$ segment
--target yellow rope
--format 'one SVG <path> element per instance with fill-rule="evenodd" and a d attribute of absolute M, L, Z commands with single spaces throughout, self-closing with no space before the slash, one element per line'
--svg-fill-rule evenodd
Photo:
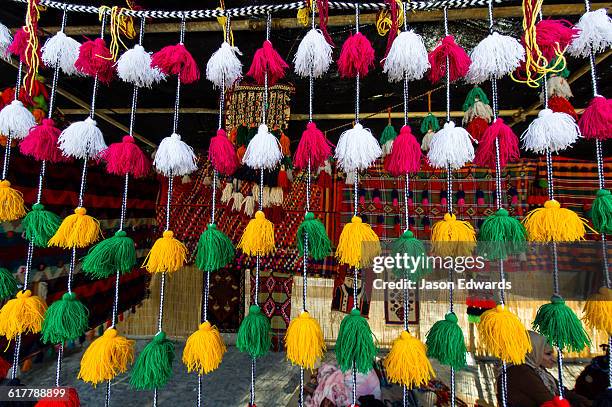
<path fill-rule="evenodd" d="M 232 46 L 234 46 L 234 41 L 233 32 L 231 28 L 231 22 L 230 20 L 229 31 L 229 35 L 227 32 L 227 17 L 223 15 L 224 16 L 219 16 L 217 17 L 217 21 L 221 27 L 223 31 L 223 36 L 224 40 L 228 39 L 228 43 Z M 220 6 L 216 8 L 218 9 L 216 10 L 225 10 L 225 7 L 224 0 L 220 0 Z"/>
<path fill-rule="evenodd" d="M 305 0 L 306 6 L 299 9 L 298 10 L 296 18 L 301 25 L 305 27 L 309 25 L 310 21 L 310 17 L 313 5 L 312 2 L 315 0 Z"/>
<path fill-rule="evenodd" d="M 107 6 L 101 6 L 99 9 L 99 19 L 102 21 L 104 14 L 110 10 L 110 30 L 111 40 L 109 46 L 112 61 L 116 61 L 120 50 L 121 46 L 125 49 L 128 48 L 123 41 L 121 37 L 122 34 L 131 39 L 135 38 L 136 34 L 132 18 L 123 14 L 126 9 L 122 7 L 114 6 L 112 8 Z M 97 55 L 99 58 L 105 58 L 102 56 Z"/>
<path fill-rule="evenodd" d="M 377 31 L 380 36 L 386 36 L 391 28 L 392 24 L 391 15 L 390 10 L 385 9 L 378 12 L 377 15 L 376 27 Z M 400 27 L 403 25 L 404 21 L 403 2 L 400 0 L 395 0 L 398 5 L 398 32 L 400 31 Z"/>
<path fill-rule="evenodd" d="M 25 53 L 28 70 L 23 79 L 23 85 L 30 96 L 31 96 L 38 73 L 38 69 L 40 64 L 40 60 L 38 52 L 39 48 L 39 41 L 34 23 L 34 21 L 38 21 L 40 15 L 40 11 L 34 0 L 28 0 L 28 4 L 26 18 L 26 23 L 23 30 L 28 34 L 28 39 Z"/>

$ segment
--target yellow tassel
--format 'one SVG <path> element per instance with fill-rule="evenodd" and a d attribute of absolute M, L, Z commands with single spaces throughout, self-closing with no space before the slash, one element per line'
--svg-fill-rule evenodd
<path fill-rule="evenodd" d="M 26 213 L 23 196 L 21 192 L 12 188 L 11 189 L 11 184 L 8 180 L 0 181 L 0 222 L 12 221 L 24 217 Z"/>
<path fill-rule="evenodd" d="M 143 265 L 150 273 L 155 273 L 174 272 L 180 269 L 185 264 L 187 253 L 187 248 L 183 243 L 173 237 L 173 232 L 169 230 L 165 230 L 162 238 L 157 239 L 147 256 Z"/>
<path fill-rule="evenodd" d="M 196 372 L 200 375 L 206 374 L 218 368 L 226 351 L 226 347 L 221 337 L 217 328 L 207 321 L 200 324 L 199 329 L 188 337 L 186 342 L 182 359 L 187 368 L 188 372 Z"/>
<path fill-rule="evenodd" d="M 408 331 L 403 331 L 400 336 L 394 340 L 391 350 L 384 361 L 387 377 L 390 382 L 407 386 L 409 388 L 420 387 L 426 385 L 435 375 L 426 353 L 426 347 L 421 341 L 414 337 Z"/>
<path fill-rule="evenodd" d="M 593 233 L 598 233 L 588 225 L 586 219 L 580 217 L 573 211 L 565 208 L 561 208 L 559 202 L 555 200 L 547 200 L 542 208 L 537 208 L 529 212 L 524 219 L 523 222 L 528 233 L 528 240 L 536 242 L 571 242 L 580 240 L 584 240 L 587 226 Z"/>
<path fill-rule="evenodd" d="M 84 207 L 78 207 L 74 210 L 74 214 L 68 216 L 63 220 L 54 236 L 49 241 L 49 246 L 55 246 L 68 249 L 77 248 L 83 248 L 88 246 L 97 241 L 102 235 L 99 222 L 98 220 L 86 214 L 87 212 Z"/>
<path fill-rule="evenodd" d="M 245 229 L 237 247 L 243 251 L 246 255 L 253 256 L 259 255 L 264 256 L 275 252 L 274 224 L 265 218 L 265 214 L 261 211 L 257 211 L 255 214 L 255 218 L 250 221 Z"/>
<path fill-rule="evenodd" d="M 436 222 L 432 229 L 432 239 L 433 252 L 440 256 L 467 256 L 471 254 L 476 245 L 476 237 L 474 228 L 469 222 L 458 220 L 454 214 L 445 213 L 443 220 Z"/>
<path fill-rule="evenodd" d="M 133 363 L 134 359 L 134 341 L 126 339 L 118 334 L 115 328 L 108 328 L 102 336 L 93 341 L 85 351 L 81 360 L 78 378 L 95 386 L 100 383 L 106 382 L 112 379 L 119 374 L 127 371 L 129 364 Z"/>
<path fill-rule="evenodd" d="M 32 296 L 31 290 L 26 290 L 17 292 L 16 298 L 9 300 L 0 310 L 0 335 L 5 336 L 9 341 L 21 334 L 26 333 L 37 333 L 41 331 L 42 323 L 47 306 L 43 300 L 37 296 Z"/>
<path fill-rule="evenodd" d="M 336 257 L 341 264 L 346 264 L 352 267 L 361 268 L 367 266 L 372 262 L 373 258 L 379 255 L 381 251 L 381 245 L 378 237 L 369 224 L 363 223 L 361 218 L 357 216 L 353 216 L 350 223 L 345 224 L 341 233 L 336 251 Z"/>
<path fill-rule="evenodd" d="M 483 343 L 486 349 L 489 354 L 500 359 L 505 362 L 516 364 L 524 364 L 526 354 L 530 352 L 532 348 L 528 333 L 526 329 L 516 315 L 500 305 L 496 307 L 488 310 L 481 315 L 478 326 L 479 338 Z"/>
<path fill-rule="evenodd" d="M 304 311 L 296 318 L 291 321 L 285 336 L 285 344 L 287 351 L 287 359 L 296 365 L 309 369 L 314 369 L 317 360 L 322 358 L 326 349 L 322 331 L 317 320 L 311 317 L 308 312 Z"/>
<path fill-rule="evenodd" d="M 606 332 L 608 336 L 612 336 L 612 290 L 606 287 L 601 287 L 598 293 L 593 295 L 588 298 L 584 307 L 584 315 L 583 319 L 589 327 Z"/>

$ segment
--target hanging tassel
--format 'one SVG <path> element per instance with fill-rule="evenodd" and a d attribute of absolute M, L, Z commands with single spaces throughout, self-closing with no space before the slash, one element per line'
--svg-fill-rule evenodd
<path fill-rule="evenodd" d="M 9 53 L 17 57 L 19 61 L 27 65 L 30 60 L 30 57 L 34 57 L 33 48 L 27 53 L 28 48 L 29 34 L 25 30 L 23 26 L 15 31 L 14 35 L 13 40 L 7 49 Z"/>
<path fill-rule="evenodd" d="M 393 241 L 391 245 L 391 256 L 394 258 L 399 255 L 400 257 L 405 258 L 405 256 L 415 259 L 419 258 L 423 260 L 415 269 L 398 267 L 394 267 L 393 270 L 395 276 L 401 279 L 406 278 L 411 281 L 415 282 L 421 280 L 421 278 L 432 271 L 430 264 L 426 261 L 427 253 L 424 243 L 418 239 L 415 238 L 413 233 L 409 230 L 406 230 L 401 236 Z"/>
<path fill-rule="evenodd" d="M 399 337 L 394 340 L 390 351 L 384 361 L 387 379 L 391 382 L 405 386 L 409 389 L 422 387 L 426 386 L 433 377 L 435 377 L 435 373 L 427 357 L 425 345 L 421 341 L 414 337 L 407 331 L 402 331 Z"/>
<path fill-rule="evenodd" d="M 428 77 L 432 83 L 436 83 L 441 79 L 446 76 L 446 70 L 447 56 L 450 66 L 449 73 L 451 83 L 466 76 L 468 72 L 471 62 L 470 58 L 462 47 L 455 43 L 455 39 L 452 35 L 448 35 L 441 40 L 434 50 L 429 53 L 428 57 L 431 68 Z"/>
<path fill-rule="evenodd" d="M 426 49 L 422 37 L 411 30 L 401 32 L 394 40 L 386 57 L 383 61 L 383 72 L 387 74 L 389 82 L 396 82 L 403 81 L 405 77 L 409 80 L 420 80 L 430 67 Z"/>
<path fill-rule="evenodd" d="M 66 392 L 64 396 L 60 398 L 54 397 L 45 398 L 41 398 L 35 405 L 35 407 L 81 407 L 81 402 L 79 398 L 77 390 L 75 388 L 69 387 L 70 388 L 65 388 Z"/>
<path fill-rule="evenodd" d="M 590 339 L 587 333 L 584 329 L 580 321 L 572 309 L 566 305 L 564 299 L 556 295 L 552 295 L 551 302 L 543 305 L 538 309 L 533 325 L 534 330 L 547 338 L 549 343 L 562 349 L 574 352 L 581 352 L 585 347 L 590 346 Z"/>
<path fill-rule="evenodd" d="M 362 268 L 370 264 L 374 257 L 379 255 L 381 251 L 380 240 L 369 224 L 363 222 L 360 216 L 353 216 L 350 223 L 345 224 L 340 235 L 335 255 L 340 264 L 346 264 L 351 267 Z"/>
<path fill-rule="evenodd" d="M 320 78 L 327 72 L 332 62 L 332 46 L 326 40 L 321 31 L 313 28 L 307 33 L 301 41 L 294 57 L 294 70 L 296 74 L 304 78 L 308 77 L 312 74 L 313 78 Z"/>
<path fill-rule="evenodd" d="M 596 198 L 594 199 L 590 213 L 595 229 L 601 233 L 612 234 L 612 195 L 609 190 L 601 189 L 597 191 Z"/>
<path fill-rule="evenodd" d="M 560 75 L 554 74 L 547 79 L 547 85 L 548 97 L 551 98 L 554 96 L 560 97 L 568 99 L 574 96 L 569 85 L 566 79 Z M 540 95 L 542 101 L 543 101 L 542 92 Z"/>
<path fill-rule="evenodd" d="M 233 244 L 229 237 L 219 230 L 215 224 L 208 224 L 207 228 L 201 234 L 198 242 L 195 263 L 198 268 L 203 271 L 208 272 L 219 270 L 232 262 L 235 256 L 235 252 Z"/>
<path fill-rule="evenodd" d="M 354 366 L 358 373 L 366 374 L 373 368 L 373 364 L 376 356 L 377 348 L 374 342 L 373 334 L 367 321 L 360 313 L 359 309 L 352 309 L 350 313 L 344 317 L 341 323 L 335 347 L 335 353 L 340 369 L 344 372 L 351 370 Z"/>
<path fill-rule="evenodd" d="M 220 48 L 213 53 L 206 66 L 206 78 L 214 84 L 218 88 L 231 88 L 234 84 L 242 75 L 242 64 L 236 55 L 243 55 L 238 48 L 231 45 L 227 42 L 223 42 Z"/>
<path fill-rule="evenodd" d="M 438 360 L 441 364 L 450 366 L 456 369 L 462 369 L 466 364 L 466 348 L 463 333 L 458 324 L 458 317 L 452 312 L 445 314 L 445 319 L 436 322 L 427 334 L 426 342 L 427 350 L 427 356 Z"/>
<path fill-rule="evenodd" d="M 504 123 L 503 119 L 498 117 L 485 131 L 479 141 L 478 147 L 475 153 L 474 164 L 495 170 L 496 166 L 496 151 L 495 140 L 498 140 L 499 150 L 499 156 L 500 170 L 503 170 L 509 162 L 515 162 L 519 159 L 520 153 L 518 143 L 518 139 L 511 127 Z"/>
<path fill-rule="evenodd" d="M 149 390 L 164 387 L 172 375 L 173 371 L 172 366 L 175 356 L 174 344 L 166 338 L 166 335 L 162 330 L 153 337 L 152 341 L 147 344 L 138 357 L 133 367 L 130 379 L 130 383 L 132 387 L 138 390 Z"/>
<path fill-rule="evenodd" d="M 435 133 L 429 144 L 429 149 L 427 156 L 430 165 L 435 168 L 446 168 L 449 166 L 453 169 L 458 169 L 474 159 L 474 148 L 469 133 L 461 127 L 455 127 L 454 122 L 450 121 L 446 123 L 442 129 Z"/>
<path fill-rule="evenodd" d="M 586 219 L 580 217 L 573 211 L 565 208 L 561 208 L 559 202 L 555 200 L 549 200 L 545 202 L 544 207 L 534 209 L 527 214 L 523 220 L 527 233 L 529 241 L 540 242 L 572 242 L 584 239 L 587 223 Z"/>
<path fill-rule="evenodd" d="M 126 231 L 120 230 L 113 236 L 102 241 L 91 248 L 83 260 L 83 271 L 91 277 L 97 279 L 102 279 L 107 278 L 113 275 L 118 271 L 122 274 L 130 272 L 136 264 L 137 259 L 134 241 L 126 235 Z"/>
<path fill-rule="evenodd" d="M 10 30 L 4 25 L 0 23 L 0 58 L 6 61 L 10 60 L 10 55 L 9 48 L 13 40 Z"/>
<path fill-rule="evenodd" d="M 571 104 L 565 97 L 554 96 L 549 99 L 548 104 L 548 108 L 554 112 L 561 113 L 565 113 L 572 117 L 576 121 L 578 120 L 578 116 L 574 108 Z"/>
<path fill-rule="evenodd" d="M 28 134 L 31 128 L 33 128 L 36 124 L 35 118 L 29 110 L 25 108 L 22 102 L 18 100 L 13 100 L 12 102 L 0 110 L 0 134 L 5 135 L 9 135 L 13 138 L 19 140 L 24 139 Z"/>
<path fill-rule="evenodd" d="M 200 324 L 199 329 L 189 336 L 185 344 L 182 360 L 187 368 L 188 373 L 196 372 L 200 375 L 207 374 L 218 368 L 226 351 L 226 347 L 217 328 L 207 321 Z"/>
<path fill-rule="evenodd" d="M 240 325 L 237 336 L 236 343 L 237 348 L 242 352 L 247 353 L 253 358 L 258 358 L 264 356 L 269 350 L 271 346 L 271 338 L 270 334 L 271 328 L 269 319 L 262 313 L 259 305 L 251 305 L 249 309 L 249 314 L 245 317 Z"/>
<path fill-rule="evenodd" d="M 187 255 L 187 249 L 184 244 L 175 238 L 172 231 L 168 230 L 163 232 L 163 237 L 157 239 L 144 261 L 143 266 L 151 273 L 170 273 L 178 271 L 185 263 Z"/>
<path fill-rule="evenodd" d="M 58 143 L 59 147 L 65 156 L 72 157 L 78 159 L 86 159 L 94 157 L 107 148 L 102 132 L 97 126 L 96 121 L 89 117 L 82 121 L 74 122 L 62 131 L 58 139 Z"/>
<path fill-rule="evenodd" d="M 88 76 L 93 77 L 97 76 L 99 81 L 105 84 L 109 84 L 113 79 L 115 71 L 113 58 L 103 38 L 96 38 L 98 39 L 88 41 L 82 44 L 79 49 L 79 54 L 74 64 L 75 68 L 80 72 Z"/>
<path fill-rule="evenodd" d="M 236 171 L 240 164 L 237 158 L 234 146 L 228 138 L 225 130 L 219 129 L 216 136 L 211 139 L 208 154 L 208 158 L 215 170 L 224 175 L 230 176 Z"/>
<path fill-rule="evenodd" d="M 567 50 L 569 54 L 577 58 L 586 58 L 590 57 L 591 53 L 596 54 L 603 52 L 612 46 L 612 20 L 607 15 L 607 10 L 604 8 L 590 11 L 582 15 L 575 27 L 579 30 L 579 34 L 573 38 Z"/>
<path fill-rule="evenodd" d="M 476 326 L 478 327 L 479 339 L 484 345 L 489 355 L 493 356 L 500 359 L 504 362 L 520 365 L 525 363 L 525 357 L 532 349 L 530 339 L 527 331 L 517 316 L 499 304 L 497 307 L 485 311 L 480 317 L 480 323 Z"/>
<path fill-rule="evenodd" d="M 612 138 L 612 131 L 610 130 L 612 127 L 612 101 L 602 96 L 595 96 L 584 111 L 578 123 L 582 134 L 585 138 L 589 139 L 606 140 Z"/>
<path fill-rule="evenodd" d="M 42 328 L 42 343 L 61 344 L 66 341 L 75 340 L 82 336 L 88 329 L 89 310 L 78 300 L 74 292 L 68 292 L 63 295 L 61 299 L 51 304 L 45 313 Z"/>
<path fill-rule="evenodd" d="M 100 225 L 98 220 L 86 214 L 87 212 L 84 207 L 79 207 L 75 209 L 74 214 L 66 217 L 61 223 L 56 233 L 48 242 L 48 246 L 53 246 L 65 248 L 83 248 L 90 245 L 102 237 L 102 233 L 100 229 Z"/>
<path fill-rule="evenodd" d="M 601 287 L 596 294 L 590 295 L 586 302 L 583 310 L 584 314 L 583 319 L 590 328 L 602 331 L 609 336 L 612 335 L 612 320 L 609 315 L 612 315 L 612 290 L 606 287 Z"/>
<path fill-rule="evenodd" d="M 421 125 L 420 130 L 422 134 L 426 134 L 431 131 L 436 132 L 441 129 L 440 128 L 439 122 L 436 116 L 434 116 L 430 111 L 421 123 Z"/>
<path fill-rule="evenodd" d="M 279 140 L 270 132 L 265 124 L 261 124 L 256 134 L 248 144 L 247 148 L 242 161 L 250 168 L 259 170 L 262 169 L 266 169 L 270 170 L 275 168 L 281 161 L 283 157 Z"/>
<path fill-rule="evenodd" d="M 266 219 L 264 212 L 260 211 L 256 211 L 254 219 L 250 220 L 245 229 L 237 247 L 237 248 L 242 250 L 247 256 L 257 256 L 255 255 L 265 256 L 274 252 L 275 250 L 274 225 L 270 221 Z"/>
<path fill-rule="evenodd" d="M 13 221 L 21 218 L 26 215 L 26 210 L 24 204 L 23 196 L 21 192 L 11 187 L 11 183 L 7 180 L 2 180 L 0 183 L 0 222 L 4 222 Z"/>
<path fill-rule="evenodd" d="M 580 132 L 578 126 L 570 115 L 563 113 L 555 113 L 549 109 L 544 109 L 539 112 L 537 119 L 533 120 L 527 129 L 521 136 L 524 148 L 537 154 L 542 154 L 549 150 L 552 154 L 561 151 L 574 144 L 580 136 Z"/>
<path fill-rule="evenodd" d="M 60 69 L 64 74 L 70 76 L 83 74 L 74 66 L 79 56 L 81 43 L 70 37 L 68 37 L 64 32 L 60 31 L 53 36 L 47 39 L 45 43 L 41 49 L 42 53 L 42 60 L 45 66 Z"/>
<path fill-rule="evenodd" d="M 326 347 L 321 328 L 317 320 L 311 317 L 307 311 L 302 311 L 298 317 L 293 319 L 290 323 L 285 336 L 285 344 L 287 351 L 287 358 L 292 364 L 297 365 L 305 369 L 314 369 L 317 362 L 323 359 L 326 349 Z"/>
<path fill-rule="evenodd" d="M 338 167 L 345 172 L 354 172 L 360 170 L 364 170 L 371 166 L 382 154 L 381 148 L 369 129 L 365 129 L 359 122 L 353 128 L 345 131 L 340 136 L 335 152 Z"/>
<path fill-rule="evenodd" d="M 331 251 L 331 243 L 326 231 L 325 227 L 321 221 L 311 212 L 306 212 L 305 219 L 298 227 L 296 239 L 300 256 L 304 256 L 304 244 L 305 236 L 308 235 L 308 255 L 315 260 L 321 260 L 330 255 Z"/>
<path fill-rule="evenodd" d="M 481 252 L 487 253 L 487 258 L 492 260 L 505 259 L 510 254 L 517 254 L 525 251 L 526 247 L 525 242 L 527 237 L 527 233 L 524 226 L 518 219 L 511 217 L 506 209 L 500 208 L 493 214 L 484 219 L 479 231 L 479 243 Z"/>
<path fill-rule="evenodd" d="M 192 148 L 181 140 L 181 136 L 175 133 L 170 136 L 162 139 L 155 153 L 155 157 L 153 163 L 157 171 L 167 177 L 180 176 L 188 175 L 197 169 L 197 159 Z"/>
<path fill-rule="evenodd" d="M 433 243 L 433 252 L 441 256 L 466 256 L 470 255 L 476 245 L 476 238 L 475 231 L 472 225 L 466 221 L 458 220 L 454 214 L 445 213 L 443 220 L 436 222 L 432 229 L 431 239 Z"/>
<path fill-rule="evenodd" d="M 53 120 L 44 118 L 41 125 L 34 126 L 25 138 L 19 143 L 20 152 L 25 155 L 33 158 L 39 161 L 48 161 L 54 163 L 62 162 L 67 160 L 58 147 L 58 142 L 61 131 L 56 127 Z"/>
<path fill-rule="evenodd" d="M 182 84 L 189 84 L 199 80 L 200 74 L 197 64 L 190 53 L 183 44 L 177 44 L 164 47 L 159 51 L 153 54 L 151 58 L 151 67 L 159 69 L 165 75 L 178 75 Z"/>
<path fill-rule="evenodd" d="M 60 217 L 54 213 L 46 210 L 42 204 L 36 203 L 23 219 L 21 224 L 23 228 L 25 238 L 33 243 L 37 247 L 46 248 L 50 239 L 55 235 L 61 223 Z"/>
<path fill-rule="evenodd" d="M 419 171 L 421 164 L 422 155 L 420 146 L 414 135 L 412 134 L 409 126 L 403 126 L 398 136 L 394 141 L 389 155 L 386 159 L 384 163 L 385 170 L 395 177 L 399 177 L 408 173 L 415 173 Z"/>
<path fill-rule="evenodd" d="M 140 178 L 146 176 L 149 172 L 151 163 L 148 158 L 138 146 L 132 136 L 127 135 L 123 137 L 122 142 L 112 144 L 100 153 L 99 157 L 105 161 L 107 166 L 107 173 L 122 176 L 128 174 L 136 178 Z"/>
<path fill-rule="evenodd" d="M 476 117 L 468 123 L 466 127 L 466 131 L 470 134 L 472 138 L 479 142 L 487 129 L 489 127 L 488 122 L 486 119 L 480 117 Z"/>
<path fill-rule="evenodd" d="M 381 156 L 383 157 L 387 156 L 390 152 L 394 141 L 397 136 L 397 133 L 390 122 L 384 129 L 380 137 L 379 142 L 380 146 L 382 146 L 382 152 Z"/>
<path fill-rule="evenodd" d="M 272 86 L 285 77 L 285 72 L 289 67 L 287 64 L 274 48 L 272 44 L 269 40 L 265 40 L 262 47 L 255 52 L 250 68 L 247 75 L 253 78 L 259 86 L 265 84 L 265 78 L 267 74 L 268 85 Z"/>
<path fill-rule="evenodd" d="M 293 166 L 297 169 L 304 169 L 308 167 L 308 163 L 310 159 L 311 168 L 315 169 L 324 165 L 326 160 L 332 155 L 332 150 L 333 144 L 327 140 L 323 132 L 319 130 L 314 122 L 309 122 L 306 127 L 306 130 L 303 132 L 293 159 Z"/>
<path fill-rule="evenodd" d="M 493 32 L 477 44 L 470 54 L 471 62 L 466 78 L 466 82 L 474 84 L 479 84 L 486 81 L 501 78 L 517 69 L 525 59 L 525 50 L 518 40 L 512 37 Z"/>
<path fill-rule="evenodd" d="M 567 48 L 578 35 L 579 34 L 579 30 L 566 20 L 562 20 L 544 19 L 546 20 L 541 20 L 535 25 L 536 31 L 536 40 L 542 54 L 548 61 L 551 61 L 560 54 L 563 54 Z"/>
<path fill-rule="evenodd" d="M 14 296 L 17 290 L 18 283 L 13 274 L 9 270 L 0 267 L 0 300 L 4 301 L 5 300 Z"/>
<path fill-rule="evenodd" d="M 138 87 L 151 88 L 152 85 L 160 82 L 165 79 L 165 75 L 157 68 L 151 66 L 152 59 L 151 54 L 144 49 L 142 45 L 137 44 L 131 49 L 129 49 L 122 54 L 117 61 L 117 73 L 119 78 L 123 81 L 134 85 Z"/>
<path fill-rule="evenodd" d="M 370 41 L 362 33 L 358 32 L 349 36 L 344 43 L 341 50 L 340 56 L 337 62 L 339 71 L 341 78 L 354 78 L 359 74 L 361 78 L 367 76 L 369 70 L 374 64 L 375 53 Z"/>
<path fill-rule="evenodd" d="M 116 328 L 107 328 L 103 335 L 93 341 L 85 351 L 81 360 L 78 378 L 95 386 L 101 383 L 107 382 L 115 378 L 118 374 L 126 372 L 129 364 L 133 363 L 134 359 L 134 346 L 135 342 L 117 334 Z"/>
<path fill-rule="evenodd" d="M 472 108 L 477 101 L 478 101 L 486 105 L 491 105 L 488 97 L 482 88 L 478 86 L 475 86 L 470 89 L 462 106 L 462 111 L 466 112 Z M 493 115 L 491 111 L 489 106 L 488 115 L 489 116 Z"/>
<path fill-rule="evenodd" d="M 37 333 L 41 331 L 44 315 L 47 307 L 44 301 L 38 296 L 33 296 L 30 290 L 16 292 L 16 298 L 9 300 L 0 310 L 0 335 L 5 336 L 9 342 L 19 335 L 26 333 Z"/>
<path fill-rule="evenodd" d="M 543 403 L 540 407 L 570 407 L 570 403 L 567 399 L 563 398 L 558 397 L 560 396 L 556 396 L 551 400 L 547 401 Z"/>

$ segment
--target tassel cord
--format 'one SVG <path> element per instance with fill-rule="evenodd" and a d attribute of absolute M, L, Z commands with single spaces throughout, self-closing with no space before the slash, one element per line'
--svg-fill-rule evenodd
<path fill-rule="evenodd" d="M 12 142 L 12 136 L 10 130 L 6 136 L 6 142 L 4 158 L 2 170 L 2 180 L 6 180 L 10 159 L 11 146 Z M 20 61 L 18 65 L 18 69 L 17 78 L 15 86 L 15 91 L 14 100 L 17 101 L 19 96 L 20 91 L 20 87 L 23 70 L 23 63 Z"/>
<path fill-rule="evenodd" d="M 99 87 L 99 82 L 98 75 L 94 75 L 94 81 L 92 89 L 92 98 L 89 117 L 93 120 L 95 116 L 95 112 L 97 92 Z M 104 39 L 104 34 L 106 22 L 106 14 L 104 13 L 101 18 L 101 25 L 100 38 Z"/>
<path fill-rule="evenodd" d="M 63 357 L 64 349 L 64 345 L 65 344 L 61 343 L 58 346 L 57 361 L 56 372 L 55 383 L 55 387 L 60 387 L 61 372 Z"/>
<path fill-rule="evenodd" d="M 109 407 L 110 406 L 111 392 L 111 382 L 109 379 L 106 384 L 105 404 L 105 407 Z"/>
<path fill-rule="evenodd" d="M 14 349 L 13 359 L 13 363 L 11 369 L 11 379 L 16 379 L 17 375 L 17 371 L 19 364 L 19 360 L 21 344 L 21 334 L 16 337 L 16 339 Z"/>
<path fill-rule="evenodd" d="M 255 396 L 255 386 L 256 366 L 256 359 L 253 357 L 251 360 L 251 373 L 250 394 L 250 400 L 249 407 L 250 407 L 254 406 Z"/>

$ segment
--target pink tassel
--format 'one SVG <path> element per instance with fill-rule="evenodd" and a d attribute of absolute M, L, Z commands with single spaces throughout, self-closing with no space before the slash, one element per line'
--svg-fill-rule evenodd
<path fill-rule="evenodd" d="M 200 72 L 196 62 L 190 53 L 183 44 L 168 45 L 152 55 L 151 66 L 159 69 L 164 75 L 178 75 L 182 83 L 189 84 L 197 81 L 200 77 Z"/>
<path fill-rule="evenodd" d="M 332 155 L 332 150 L 333 144 L 326 139 L 324 133 L 319 130 L 314 122 L 310 122 L 303 133 L 294 156 L 293 164 L 296 169 L 304 169 L 308 167 L 308 160 L 310 159 L 311 170 L 314 170 L 324 165 L 325 161 Z"/>
<path fill-rule="evenodd" d="M 395 177 L 399 177 L 408 173 L 415 173 L 419 171 L 421 165 L 422 153 L 419 143 L 413 135 L 409 126 L 403 126 L 399 134 L 394 141 L 390 153 L 387 157 L 384 164 L 385 170 Z"/>
<path fill-rule="evenodd" d="M 146 176 L 149 172 L 151 167 L 151 163 L 149 159 L 137 145 L 133 137 L 126 135 L 121 142 L 111 144 L 108 148 L 101 152 L 100 157 L 107 163 L 107 172 L 111 174 L 122 176 L 128 174 L 136 178 L 140 178 Z"/>
<path fill-rule="evenodd" d="M 585 138 L 590 139 L 607 140 L 611 138 L 612 132 L 612 100 L 606 98 L 602 96 L 596 96 L 591 101 L 589 105 L 584 111 L 578 123 L 582 134 Z"/>
<path fill-rule="evenodd" d="M 232 175 L 239 166 L 239 164 L 234 147 L 227 136 L 225 130 L 219 129 L 216 136 L 211 139 L 208 154 L 208 158 L 211 162 L 214 169 L 224 175 Z"/>
<path fill-rule="evenodd" d="M 505 168 L 508 162 L 513 162 L 519 159 L 519 152 L 518 139 L 511 128 L 503 122 L 503 119 L 497 118 L 487 129 L 484 133 L 478 145 L 475 155 L 474 164 L 482 167 L 486 167 L 495 170 L 495 139 L 499 140 L 500 161 L 501 169 Z"/>
<path fill-rule="evenodd" d="M 268 40 L 265 40 L 261 48 L 256 51 L 251 65 L 247 75 L 253 78 L 258 85 L 263 85 L 265 81 L 265 77 L 266 71 L 268 78 L 268 84 L 273 85 L 280 79 L 284 78 L 286 69 L 289 68 L 287 64 L 273 47 L 272 43 Z"/>
<path fill-rule="evenodd" d="M 43 119 L 42 124 L 36 126 L 32 128 L 26 138 L 22 140 L 19 146 L 22 154 L 29 156 L 39 161 L 48 161 L 53 163 L 70 161 L 69 158 L 63 155 L 57 144 L 61 130 L 55 127 L 53 119 Z"/>
<path fill-rule="evenodd" d="M 536 25 L 536 41 L 544 57 L 550 62 L 559 53 L 563 53 L 567 47 L 571 44 L 573 38 L 579 34 L 579 30 L 567 20 L 556 20 L 549 19 L 540 21 Z"/>
<path fill-rule="evenodd" d="M 373 66 L 375 57 L 374 50 L 369 40 L 361 33 L 359 32 L 350 36 L 344 43 L 341 50 L 340 56 L 337 62 L 338 66 L 338 70 L 342 78 L 353 78 L 357 76 L 364 77 L 368 74 L 369 68 Z"/>
<path fill-rule="evenodd" d="M 26 52 L 29 35 L 23 28 L 20 28 L 15 32 L 12 43 L 9 45 L 8 50 L 9 53 L 19 58 L 22 63 L 26 63 L 27 59 L 26 56 Z"/>
<path fill-rule="evenodd" d="M 471 60 L 463 48 L 456 44 L 453 35 L 448 35 L 442 39 L 441 43 L 432 51 L 429 53 L 428 57 L 431 67 L 428 77 L 433 84 L 437 82 L 446 75 L 446 58 L 448 55 L 450 66 L 450 81 L 452 82 L 462 78 L 466 75 L 471 64 Z"/>
<path fill-rule="evenodd" d="M 98 39 L 88 41 L 82 44 L 79 49 L 79 56 L 75 62 L 75 66 L 77 70 L 89 76 L 94 77 L 97 75 L 99 80 L 103 83 L 107 84 L 111 82 L 114 76 L 115 70 L 112 56 L 103 39 L 97 38 Z"/>

